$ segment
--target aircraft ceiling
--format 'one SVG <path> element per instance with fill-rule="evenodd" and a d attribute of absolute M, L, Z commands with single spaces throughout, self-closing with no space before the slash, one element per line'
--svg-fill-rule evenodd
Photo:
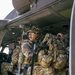
<path fill-rule="evenodd" d="M 15 36 L 16 37 L 21 34 L 21 30 L 19 26 L 22 25 L 28 25 L 26 24 L 31 25 L 29 24 L 34 25 L 36 25 L 42 28 L 43 27 L 48 26 L 52 26 L 50 27 L 57 25 L 55 26 L 60 26 L 58 24 L 62 25 L 61 24 L 62 22 L 63 25 L 61 26 L 65 25 L 69 25 L 70 21 L 71 12 L 72 8 L 73 0 L 43 0 L 45 1 L 41 0 L 38 0 L 37 5 L 37 7 L 32 7 L 34 8 L 24 13 L 19 15 L 12 18 L 12 17 L 16 12 L 12 13 L 12 11 L 7 17 L 8 20 L 9 16 L 11 18 L 6 24 L 5 25 L 7 32 L 4 37 L 2 43 L 2 45 L 9 41 L 12 41 L 14 37 L 15 40 Z M 11 34 L 12 32 L 13 29 L 16 34 L 17 31 L 17 35 L 15 34 L 16 35 Z M 43 4 L 40 3 L 43 1 Z M 10 30 L 10 34 L 9 32 Z M 11 15 L 11 17 L 10 16 Z"/>

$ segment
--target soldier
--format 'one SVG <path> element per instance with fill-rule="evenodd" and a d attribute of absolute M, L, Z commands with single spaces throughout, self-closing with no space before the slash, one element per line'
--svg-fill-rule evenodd
<path fill-rule="evenodd" d="M 58 33 L 57 36 L 58 37 L 62 40 L 66 39 L 65 38 L 63 34 L 62 33 Z"/>
<path fill-rule="evenodd" d="M 31 64 L 32 59 L 33 55 L 34 50 L 33 52 L 34 49 L 34 45 L 35 43 L 37 47 L 39 44 L 39 39 L 40 35 L 38 35 L 42 33 L 40 33 L 40 29 L 37 27 L 33 26 L 31 29 L 31 30 L 28 31 L 29 35 L 28 36 L 29 40 L 24 40 L 22 46 L 21 45 L 22 49 L 22 53 L 20 53 L 19 62 L 18 60 L 19 64 L 22 64 L 22 66 L 28 66 L 30 64 Z M 22 54 L 23 54 L 23 55 L 22 56 Z M 23 56 L 25 57 L 22 57 Z M 23 62 L 23 60 L 24 60 L 24 61 Z M 23 68 L 24 68 L 25 67 L 23 67 Z"/>
<path fill-rule="evenodd" d="M 12 73 L 14 72 L 14 68 L 13 70 L 14 66 L 17 66 L 18 58 L 20 52 L 20 48 L 21 40 L 22 39 L 18 38 L 18 44 L 14 50 L 13 51 L 12 58 L 11 59 L 11 63 L 3 62 L 1 65 L 1 69 L 2 75 L 8 75 L 8 71 Z"/>
<path fill-rule="evenodd" d="M 56 69 L 57 73 L 56 75 L 66 75 L 66 72 L 68 68 L 68 60 L 69 62 L 68 57 L 69 57 L 67 52 L 66 49 L 68 43 L 67 42 L 68 38 L 67 40 L 67 37 L 64 37 L 66 36 L 61 33 L 58 33 L 57 35 L 57 39 L 56 42 L 57 40 L 56 45 L 57 43 L 56 49 L 57 47 L 56 56 L 56 60 L 53 64 L 54 68 Z"/>
<path fill-rule="evenodd" d="M 38 54 L 38 63 L 35 63 L 33 71 L 33 75 L 54 75 L 54 68 L 51 66 L 53 57 L 49 55 L 48 54 L 48 49 L 49 48 L 45 47 L 42 49 L 41 48 Z M 42 42 L 40 43 L 43 43 L 47 41 L 48 41 L 48 40 L 50 36 L 51 35 L 47 34 L 46 35 Z M 29 67 L 28 70 L 27 75 L 31 75 L 31 69 L 33 68 Z M 44 47 L 45 45 L 46 45 L 45 43 Z"/>
<path fill-rule="evenodd" d="M 51 34 L 46 34 L 46 35 L 43 41 L 47 41 L 47 45 L 49 46 L 48 53 L 49 54 L 45 54 L 44 50 L 41 50 L 38 55 L 38 57 L 40 60 L 39 61 L 42 68 L 43 69 L 41 69 L 36 73 L 40 73 L 38 74 L 33 74 L 36 75 L 66 75 L 67 66 L 68 60 L 68 56 L 65 50 L 65 40 L 64 42 L 65 38 L 64 35 L 62 33 L 58 33 L 57 36 L 55 36 Z M 34 70 L 37 69 L 36 67 Z"/>

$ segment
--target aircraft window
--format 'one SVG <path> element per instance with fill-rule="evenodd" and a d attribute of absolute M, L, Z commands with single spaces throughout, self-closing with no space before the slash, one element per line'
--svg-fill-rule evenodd
<path fill-rule="evenodd" d="M 9 48 L 7 47 L 6 46 L 3 52 L 4 53 L 9 54 Z"/>
<path fill-rule="evenodd" d="M 0 53 L 2 49 L 2 48 L 1 46 L 0 49 Z"/>

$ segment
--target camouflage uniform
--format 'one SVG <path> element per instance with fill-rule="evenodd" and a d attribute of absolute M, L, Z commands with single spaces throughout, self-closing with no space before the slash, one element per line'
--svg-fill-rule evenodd
<path fill-rule="evenodd" d="M 31 64 L 31 62 L 33 54 L 33 47 L 35 43 L 37 47 L 39 43 L 37 42 L 33 42 L 30 40 L 24 40 L 22 43 L 21 47 L 22 51 L 19 56 L 19 62 L 18 60 L 19 64 L 22 64 L 24 66 L 28 64 Z M 38 35 L 40 31 L 41 30 L 37 27 L 33 26 L 30 30 L 26 31 L 29 33 L 36 33 Z M 39 38 L 40 37 L 37 37 L 37 41 Z"/>
<path fill-rule="evenodd" d="M 20 46 L 16 46 L 16 47 L 13 51 L 12 59 L 11 63 L 3 62 L 1 65 L 1 67 L 2 75 L 8 75 L 8 71 L 11 72 L 13 72 L 13 66 L 17 65 L 19 54 L 20 50 Z"/>
<path fill-rule="evenodd" d="M 21 63 L 23 67 L 21 68 L 23 68 L 28 65 L 31 65 L 32 61 L 33 54 L 34 50 L 34 45 L 35 43 L 37 47 L 39 44 L 38 40 L 40 36 L 39 33 L 40 32 L 39 28 L 37 28 L 33 26 L 31 29 L 31 30 L 28 31 L 30 34 L 33 33 L 38 36 L 35 38 L 36 42 L 33 41 L 35 40 L 30 40 L 30 37 L 29 40 L 24 40 L 21 46 L 22 50 L 22 51 L 19 56 L 19 61 L 18 61 L 20 65 Z"/>
<path fill-rule="evenodd" d="M 54 68 L 53 67 L 45 68 L 42 67 L 38 65 L 36 65 L 35 67 L 34 65 L 33 75 L 54 75 Z M 28 70 L 27 75 L 30 75 L 31 69 L 31 67 L 29 67 Z"/>
<path fill-rule="evenodd" d="M 23 67 L 28 64 L 31 64 L 31 62 L 33 54 L 33 49 L 34 43 L 28 40 L 24 40 L 24 42 L 21 47 L 22 47 L 22 51 L 19 56 L 19 60 L 18 61 L 20 65 L 21 63 Z M 36 43 L 37 45 L 39 44 L 37 43 Z"/>
<path fill-rule="evenodd" d="M 66 45 L 67 43 L 65 41 L 66 38 L 64 37 L 65 36 L 60 33 L 62 36 L 61 36 L 62 38 L 59 37 L 57 36 L 56 36 L 52 40 L 51 44 L 48 39 L 48 46 L 49 46 L 49 51 L 48 51 L 49 52 L 49 55 L 52 55 L 53 56 L 53 62 L 52 64 L 55 70 L 56 69 L 56 71 L 58 71 L 58 73 L 56 75 L 66 75 L 67 64 L 68 64 L 68 55 L 66 50 Z M 53 50 L 51 51 L 51 50 Z M 52 47 L 52 48 L 51 48 Z M 58 71 L 59 70 L 59 71 Z"/>

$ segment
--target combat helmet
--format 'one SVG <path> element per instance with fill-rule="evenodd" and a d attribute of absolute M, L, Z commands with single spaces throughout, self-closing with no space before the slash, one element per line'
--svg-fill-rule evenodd
<path fill-rule="evenodd" d="M 31 32 L 39 34 L 40 32 L 40 28 L 33 26 L 32 27 L 30 30 L 27 31 L 30 32 L 31 34 Z"/>
<path fill-rule="evenodd" d="M 29 31 L 28 29 L 28 33 L 36 33 L 37 35 L 37 39 L 41 38 L 42 39 L 41 35 L 42 37 L 42 30 L 41 32 L 40 28 L 33 26 L 32 27 Z"/>

